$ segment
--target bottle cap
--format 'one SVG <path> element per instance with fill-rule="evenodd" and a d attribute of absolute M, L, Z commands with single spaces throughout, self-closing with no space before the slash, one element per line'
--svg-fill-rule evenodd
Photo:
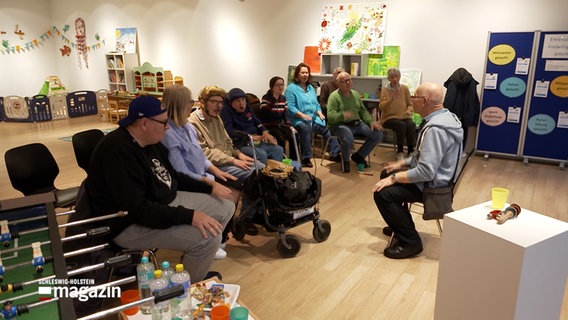
<path fill-rule="evenodd" d="M 148 263 L 149 261 L 148 257 L 147 256 L 143 256 L 141 259 L 141 263 Z"/>
<path fill-rule="evenodd" d="M 154 273 L 154 277 L 156 278 L 160 278 L 162 275 L 162 270 L 155 270 Z"/>
<path fill-rule="evenodd" d="M 175 266 L 175 270 L 176 272 L 180 272 L 184 270 L 184 265 L 182 264 L 176 264 Z"/>
<path fill-rule="evenodd" d="M 168 261 L 163 261 L 161 265 L 163 270 L 164 269 L 171 267 L 170 266 L 170 265 Z"/>

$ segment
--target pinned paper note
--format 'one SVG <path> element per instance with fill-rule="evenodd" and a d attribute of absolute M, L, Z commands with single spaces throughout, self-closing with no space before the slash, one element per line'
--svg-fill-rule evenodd
<path fill-rule="evenodd" d="M 494 90 L 497 88 L 497 84 L 498 74 L 494 73 L 487 73 L 485 77 L 485 85 L 484 89 L 493 90 Z"/>

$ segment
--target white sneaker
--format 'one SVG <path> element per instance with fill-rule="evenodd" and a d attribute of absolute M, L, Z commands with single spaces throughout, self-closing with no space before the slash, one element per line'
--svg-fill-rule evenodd
<path fill-rule="evenodd" d="M 227 252 L 223 249 L 221 248 L 219 248 L 216 253 L 214 259 L 218 260 L 223 259 L 227 256 Z"/>
<path fill-rule="evenodd" d="M 225 243 L 221 243 L 220 248 L 224 250 L 226 247 L 226 241 Z"/>
<path fill-rule="evenodd" d="M 401 160 L 405 159 L 404 154 L 405 153 L 399 152 L 401 153 L 397 153 L 397 160 Z"/>

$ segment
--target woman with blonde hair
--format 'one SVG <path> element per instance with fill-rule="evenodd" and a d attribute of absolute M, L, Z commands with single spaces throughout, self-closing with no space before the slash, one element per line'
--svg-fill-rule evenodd
<path fill-rule="evenodd" d="M 168 148 L 169 152 L 168 157 L 172 165 L 176 171 L 183 173 L 195 179 L 201 180 L 209 184 L 214 188 L 230 188 L 233 196 L 234 203 L 237 203 L 240 195 L 240 186 L 235 176 L 221 170 L 210 162 L 206 157 L 199 143 L 196 129 L 188 122 L 188 118 L 192 110 L 194 103 L 190 89 L 184 86 L 175 84 L 166 88 L 163 95 L 162 102 L 167 109 L 169 129 L 165 133 L 161 143 Z M 215 257 L 217 259 L 221 259 L 226 256 L 226 252 L 220 246 Z M 229 225 L 223 233 L 223 243 L 227 240 L 230 227 Z"/>

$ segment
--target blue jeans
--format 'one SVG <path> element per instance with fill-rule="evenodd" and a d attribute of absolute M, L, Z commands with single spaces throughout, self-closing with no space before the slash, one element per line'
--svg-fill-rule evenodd
<path fill-rule="evenodd" d="M 416 184 L 395 184 L 385 188 L 380 191 L 373 194 L 375 204 L 387 225 L 391 228 L 396 235 L 399 241 L 406 244 L 420 244 L 421 240 L 407 206 L 406 203 L 413 202 L 421 202 L 423 199 L 422 192 Z"/>
<path fill-rule="evenodd" d="M 236 166 L 231 165 L 229 166 L 225 166 L 219 167 L 220 170 L 228 173 L 238 178 L 238 180 L 242 185 L 246 179 L 247 178 L 252 174 L 254 173 L 255 167 L 253 164 L 248 170 L 246 170 Z M 257 166 L 259 170 L 263 169 L 265 165 L 257 160 L 256 166 Z"/>
<path fill-rule="evenodd" d="M 254 150 L 257 160 L 266 165 L 268 158 L 278 161 L 282 161 L 284 152 L 281 146 L 270 144 L 261 141 L 259 145 L 255 145 Z M 253 158 L 253 147 L 246 145 L 248 146 L 241 147 L 240 151 Z"/>
<path fill-rule="evenodd" d="M 295 128 L 297 129 L 300 140 L 301 156 L 302 159 L 309 159 L 313 157 L 312 150 L 311 142 L 312 138 L 312 129 L 316 134 L 320 134 L 325 142 L 331 135 L 331 134 L 328 128 L 323 126 L 315 123 L 313 125 L 303 122 L 296 125 Z M 330 156 L 336 156 L 339 152 L 339 145 L 336 140 L 332 140 L 329 145 L 329 152 Z"/>
<path fill-rule="evenodd" d="M 336 136 L 340 137 L 342 142 L 341 147 L 342 156 L 344 162 L 348 162 L 350 158 L 350 153 L 355 136 L 359 137 L 360 136 L 366 138 L 364 143 L 357 152 L 362 158 L 367 157 L 376 145 L 382 141 L 383 133 L 379 130 L 372 130 L 364 121 L 360 121 L 358 125 L 354 127 L 341 124 L 331 129 L 331 133 Z"/>

